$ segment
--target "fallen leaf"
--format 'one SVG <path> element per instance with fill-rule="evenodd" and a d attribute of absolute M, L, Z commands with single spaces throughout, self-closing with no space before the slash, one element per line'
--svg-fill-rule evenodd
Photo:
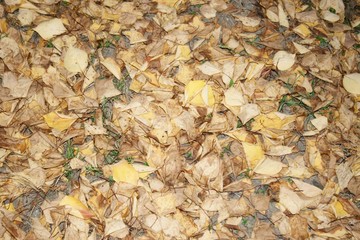
<path fill-rule="evenodd" d="M 33 29 L 45 40 L 48 40 L 58 35 L 60 35 L 66 32 L 67 30 L 64 26 L 62 20 L 58 18 L 55 18 L 50 20 L 41 22 L 38 26 Z"/>
<path fill-rule="evenodd" d="M 281 71 L 285 71 L 289 69 L 294 65 L 296 57 L 295 59 L 295 56 L 297 55 L 289 53 L 285 51 L 278 51 L 274 56 L 273 61 L 275 66 Z"/>
<path fill-rule="evenodd" d="M 66 52 L 64 58 L 64 66 L 69 72 L 76 73 L 80 72 L 83 73 L 87 67 L 88 65 L 88 57 L 86 52 L 78 48 L 72 47 L 70 47 Z"/>
<path fill-rule="evenodd" d="M 273 176 L 277 174 L 281 171 L 283 167 L 286 167 L 286 165 L 278 161 L 270 159 L 271 158 L 265 158 L 264 161 L 261 162 L 255 167 L 254 172 L 260 174 Z"/>
<path fill-rule="evenodd" d="M 71 116 L 66 115 L 55 112 L 51 112 L 43 116 L 45 121 L 49 127 L 50 127 L 57 130 L 58 131 L 62 131 L 68 129 L 77 119 L 77 117 Z"/>
<path fill-rule="evenodd" d="M 72 196 L 66 196 L 60 201 L 59 205 L 61 206 L 65 206 L 70 208 L 70 214 L 80 218 L 87 219 L 93 217 L 94 215 L 91 210 L 90 210 L 78 199 Z"/>
<path fill-rule="evenodd" d="M 350 93 L 360 95 L 360 73 L 352 73 L 344 76 L 343 81 L 343 85 L 345 89 L 346 90 Z"/>
<path fill-rule="evenodd" d="M 186 85 L 185 90 L 185 103 L 189 103 L 196 106 L 204 106 L 202 107 L 209 106 L 213 106 L 215 102 L 214 94 L 212 89 L 211 86 L 208 86 L 205 81 L 201 80 L 194 80 L 196 81 L 191 81 Z"/>
<path fill-rule="evenodd" d="M 253 144 L 245 142 L 242 142 L 246 158 L 249 168 L 254 169 L 260 161 L 264 159 L 265 155 L 263 150 L 261 146 L 257 144 Z"/>
<path fill-rule="evenodd" d="M 126 161 L 124 160 L 123 160 L 118 163 L 114 165 L 112 165 L 111 170 L 112 170 L 113 178 L 116 182 L 124 182 L 129 183 L 136 186 L 138 183 L 139 178 L 139 174 L 133 166 Z"/>

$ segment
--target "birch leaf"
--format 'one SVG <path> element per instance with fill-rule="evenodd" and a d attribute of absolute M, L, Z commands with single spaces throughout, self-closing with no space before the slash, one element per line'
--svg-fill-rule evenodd
<path fill-rule="evenodd" d="M 274 56 L 273 60 L 274 64 L 280 71 L 284 71 L 289 69 L 294 65 L 295 61 L 295 54 L 292 54 L 285 51 L 278 51 Z"/>
<path fill-rule="evenodd" d="M 48 40 L 58 35 L 60 35 L 66 32 L 67 30 L 64 26 L 61 19 L 57 18 L 55 18 L 50 20 L 42 22 L 36 27 L 34 29 L 44 40 Z"/>
<path fill-rule="evenodd" d="M 78 119 L 75 117 L 69 116 L 54 112 L 51 112 L 43 116 L 45 121 L 49 127 L 50 127 L 59 131 L 62 131 L 67 129 Z"/>
<path fill-rule="evenodd" d="M 72 47 L 70 47 L 65 54 L 64 61 L 64 66 L 68 71 L 73 73 L 84 72 L 86 68 L 88 65 L 88 56 L 86 52 L 78 48 Z"/>
<path fill-rule="evenodd" d="M 353 94 L 360 95 L 360 73 L 352 73 L 344 76 L 343 81 L 343 85 L 346 91 Z"/>
<path fill-rule="evenodd" d="M 139 175 L 135 168 L 130 164 L 126 161 L 123 160 L 116 164 L 112 166 L 113 179 L 117 182 L 125 182 L 133 185 L 137 185 L 139 179 Z"/>

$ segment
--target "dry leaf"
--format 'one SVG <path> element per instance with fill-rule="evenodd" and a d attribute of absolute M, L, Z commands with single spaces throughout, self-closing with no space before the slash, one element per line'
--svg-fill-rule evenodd
<path fill-rule="evenodd" d="M 285 51 L 278 51 L 274 56 L 273 61 L 276 66 L 280 71 L 284 71 L 289 69 L 294 65 L 295 61 L 295 54 L 292 54 Z"/>
<path fill-rule="evenodd" d="M 352 73 L 344 76 L 343 81 L 343 85 L 345 89 L 346 90 L 350 93 L 360 95 L 360 73 Z"/>
<path fill-rule="evenodd" d="M 207 82 L 200 80 L 194 80 L 196 81 L 191 81 L 186 85 L 185 90 L 185 103 L 189 103 L 196 106 L 204 106 L 202 107 L 209 106 L 213 106 L 215 102 L 214 94 L 212 88 L 205 83 Z"/>
<path fill-rule="evenodd" d="M 77 117 L 71 116 L 66 115 L 55 112 L 51 112 L 43 116 L 45 121 L 49 127 L 50 127 L 57 130 L 58 131 L 62 131 L 68 129 L 77 119 Z"/>
<path fill-rule="evenodd" d="M 139 174 L 133 166 L 126 161 L 124 160 L 123 160 L 118 163 L 114 165 L 112 165 L 111 170 L 112 170 L 113 178 L 116 182 L 124 182 L 129 183 L 133 185 L 137 185 L 138 183 L 139 178 Z"/>
<path fill-rule="evenodd" d="M 44 40 L 48 40 L 54 37 L 55 36 L 60 35 L 66 32 L 67 30 L 64 26 L 62 20 L 58 18 L 55 18 L 50 20 L 42 22 L 36 27 L 34 29 Z"/>
<path fill-rule="evenodd" d="M 70 214 L 80 218 L 87 219 L 93 217 L 94 215 L 80 200 L 74 197 L 70 196 L 66 196 L 60 201 L 59 205 L 61 206 L 65 206 L 70 208 Z"/>
<path fill-rule="evenodd" d="M 76 73 L 80 72 L 83 73 L 87 67 L 88 65 L 88 57 L 86 52 L 78 48 L 72 47 L 70 47 L 66 52 L 64 58 L 64 66 L 69 72 Z"/>

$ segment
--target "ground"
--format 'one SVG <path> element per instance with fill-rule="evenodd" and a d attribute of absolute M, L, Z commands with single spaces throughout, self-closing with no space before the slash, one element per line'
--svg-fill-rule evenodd
<path fill-rule="evenodd" d="M 0 239 L 205 239 L 360 239 L 360 140 L 360 60 L 360 2 L 353 0 L 230 0 L 142 0 L 128 1 L 106 0 L 2 0 L 0 4 Z"/>

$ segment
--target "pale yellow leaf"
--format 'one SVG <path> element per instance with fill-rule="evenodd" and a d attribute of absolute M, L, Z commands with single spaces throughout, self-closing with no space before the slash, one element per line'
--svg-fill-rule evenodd
<path fill-rule="evenodd" d="M 130 40 L 130 44 L 131 44 L 139 43 L 144 42 L 148 40 L 143 36 L 143 34 L 133 29 L 128 31 L 123 31 L 123 34 Z"/>
<path fill-rule="evenodd" d="M 306 38 L 312 34 L 312 33 L 309 29 L 309 27 L 305 24 L 303 23 L 299 25 L 292 30 L 299 35 L 301 37 L 305 39 Z"/>
<path fill-rule="evenodd" d="M 228 89 L 227 89 L 224 94 L 225 100 L 225 104 L 229 106 L 241 106 L 247 103 L 242 93 L 237 89 L 233 87 L 232 87 Z"/>
<path fill-rule="evenodd" d="M 105 235 L 107 236 L 111 236 L 115 238 L 123 238 L 127 236 L 129 232 L 129 230 L 128 226 L 124 223 L 122 219 L 108 218 L 106 218 L 105 221 Z"/>
<path fill-rule="evenodd" d="M 60 35 L 66 32 L 67 30 L 64 26 L 61 19 L 57 18 L 55 18 L 50 20 L 42 22 L 36 27 L 34 29 L 44 40 L 48 40 L 54 37 L 55 36 Z"/>
<path fill-rule="evenodd" d="M 251 169 L 254 169 L 260 161 L 264 159 L 265 155 L 263 150 L 261 146 L 257 144 L 253 144 L 245 142 L 242 142 L 243 147 L 248 164 Z"/>
<path fill-rule="evenodd" d="M 156 172 L 156 168 L 155 168 L 138 163 L 133 163 L 132 165 L 137 172 L 138 172 L 139 176 L 139 178 L 146 179 L 148 175 L 154 172 L 155 170 Z"/>
<path fill-rule="evenodd" d="M 258 105 L 256 104 L 246 104 L 242 106 L 241 107 L 240 112 L 238 116 L 242 122 L 244 124 L 248 122 L 251 119 L 259 115 L 260 113 L 260 109 Z"/>
<path fill-rule="evenodd" d="M 85 51 L 78 48 L 72 47 L 70 47 L 65 54 L 64 61 L 64 66 L 68 71 L 73 73 L 84 72 L 86 68 L 88 65 L 88 56 L 86 52 Z"/>
<path fill-rule="evenodd" d="M 336 200 L 336 201 L 331 204 L 331 206 L 335 214 L 335 215 L 338 219 L 350 216 L 350 214 L 345 210 L 343 206 L 340 202 Z"/>
<path fill-rule="evenodd" d="M 294 46 L 296 49 L 300 54 L 304 54 L 310 51 L 309 49 L 308 49 L 304 46 L 295 42 L 293 42 Z"/>
<path fill-rule="evenodd" d="M 220 68 L 215 65 L 215 64 L 208 61 L 196 67 L 201 71 L 201 72 L 207 75 L 214 75 L 220 73 L 221 73 L 221 72 Z"/>
<path fill-rule="evenodd" d="M 276 156 L 281 156 L 289 154 L 293 153 L 292 152 L 293 147 L 278 145 L 274 146 L 270 146 L 269 149 L 266 153 L 267 155 Z"/>
<path fill-rule="evenodd" d="M 321 13 L 323 17 L 323 19 L 329 22 L 334 23 L 340 20 L 340 16 L 336 14 L 331 12 L 328 10 L 323 10 Z"/>
<path fill-rule="evenodd" d="M 340 189 L 342 190 L 346 188 L 347 187 L 349 182 L 353 176 L 354 175 L 352 171 L 351 170 L 349 162 L 345 162 L 337 166 L 336 167 L 336 173 Z"/>
<path fill-rule="evenodd" d="M 201 80 L 194 80 L 196 81 L 191 81 L 186 85 L 185 90 L 185 102 L 197 106 L 203 106 L 201 107 L 209 106 L 213 106 L 215 102 L 214 94 L 211 87 L 207 85 L 205 81 Z"/>
<path fill-rule="evenodd" d="M 112 166 L 111 169 L 112 169 L 113 179 L 117 182 L 124 182 L 129 183 L 133 185 L 137 185 L 139 178 L 139 174 L 133 166 L 126 161 L 123 160 L 118 163 Z"/>
<path fill-rule="evenodd" d="M 328 121 L 327 117 L 323 116 L 317 116 L 316 118 L 311 120 L 312 125 L 315 126 L 318 131 L 320 131 L 324 129 L 328 126 Z"/>
<path fill-rule="evenodd" d="M 293 191 L 287 187 L 283 186 L 280 186 L 279 203 L 281 204 L 288 210 L 293 214 L 297 214 L 301 210 L 303 206 L 303 202 L 299 196 Z"/>
<path fill-rule="evenodd" d="M 65 206 L 70 207 L 70 214 L 80 218 L 87 219 L 93 217 L 94 215 L 91 210 L 90 210 L 78 199 L 72 196 L 66 196 L 60 201 L 59 205 L 61 206 Z"/>
<path fill-rule="evenodd" d="M 121 79 L 121 69 L 119 65 L 120 64 L 117 64 L 115 60 L 111 58 L 107 58 L 103 60 L 102 59 L 101 64 L 104 65 L 117 79 Z"/>
<path fill-rule="evenodd" d="M 76 117 L 64 115 L 59 113 L 53 112 L 51 112 L 43 116 L 45 121 L 49 127 L 50 127 L 59 131 L 62 131 L 68 129 L 77 119 Z"/>
<path fill-rule="evenodd" d="M 292 67 L 295 62 L 295 54 L 292 54 L 285 51 L 278 51 L 274 56 L 273 61 L 274 63 L 280 71 L 284 71 L 287 70 Z"/>
<path fill-rule="evenodd" d="M 323 172 L 324 168 L 322 160 L 322 157 L 320 152 L 316 145 L 316 141 L 314 140 L 307 140 L 306 143 L 306 150 L 308 158 L 309 161 L 313 168 L 319 172 Z"/>
<path fill-rule="evenodd" d="M 182 61 L 187 61 L 191 59 L 191 51 L 189 46 L 187 45 L 179 45 L 177 48 L 176 55 L 176 59 Z"/>
<path fill-rule="evenodd" d="M 305 196 L 310 197 L 314 197 L 318 196 L 322 194 L 322 190 L 320 188 L 316 187 L 315 186 L 304 182 L 294 178 L 293 181 L 296 185 L 301 191 Z"/>
<path fill-rule="evenodd" d="M 279 173 L 282 169 L 282 168 L 286 166 L 286 165 L 278 161 L 270 159 L 271 158 L 267 158 L 255 167 L 254 172 L 260 174 L 273 176 Z"/>
<path fill-rule="evenodd" d="M 156 206 L 156 210 L 157 214 L 164 216 L 165 215 L 172 213 L 176 211 L 176 198 L 174 194 L 172 193 L 167 193 L 167 194 L 160 196 L 153 200 L 154 205 Z"/>
<path fill-rule="evenodd" d="M 279 21 L 280 25 L 285 27 L 288 28 L 289 28 L 289 22 L 287 18 L 287 16 L 283 8 L 282 4 L 278 4 L 278 11 Z"/>
<path fill-rule="evenodd" d="M 346 91 L 347 91 L 350 93 L 360 95 L 360 73 L 352 73 L 344 76 L 343 81 L 343 85 Z"/>

